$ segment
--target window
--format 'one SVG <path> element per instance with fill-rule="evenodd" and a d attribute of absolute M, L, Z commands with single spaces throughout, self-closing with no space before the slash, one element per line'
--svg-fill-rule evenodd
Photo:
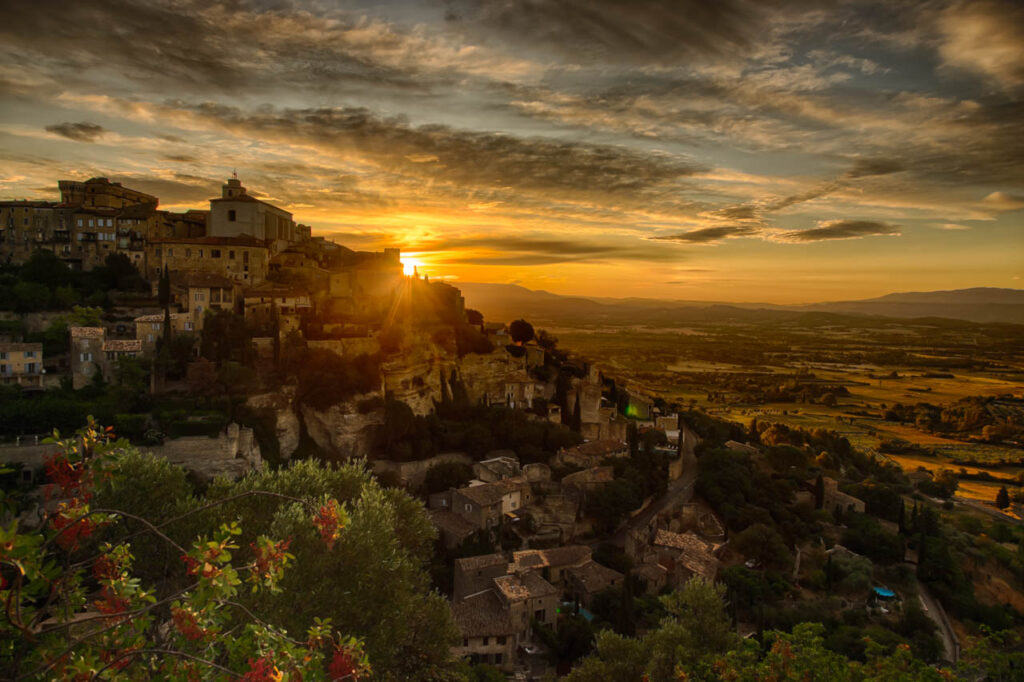
<path fill-rule="evenodd" d="M 212 249 L 211 252 L 211 257 L 214 258 L 220 258 L 221 256 L 221 251 L 218 249 Z"/>
<path fill-rule="evenodd" d="M 194 300 L 198 302 L 206 300 L 205 299 L 205 293 L 201 291 L 196 291 L 194 294 Z"/>
<path fill-rule="evenodd" d="M 469 645 L 469 639 L 467 638 L 463 638 L 463 647 L 468 647 Z"/>
<path fill-rule="evenodd" d="M 535 611 L 534 618 L 539 621 L 544 622 L 547 620 L 546 616 L 546 612 L 543 608 Z"/>
<path fill-rule="evenodd" d="M 187 331 L 193 331 L 194 329 L 194 323 L 191 321 L 186 321 L 184 327 L 186 332 Z"/>
<path fill-rule="evenodd" d="M 237 221 L 236 220 L 236 211 L 234 210 L 229 210 L 228 213 L 228 221 L 233 222 Z"/>
<path fill-rule="evenodd" d="M 147 343 L 152 343 L 154 339 L 153 334 L 148 334 L 147 337 Z"/>
<path fill-rule="evenodd" d="M 191 257 L 191 250 L 190 248 L 186 248 L 185 251 L 185 256 L 187 257 Z"/>
<path fill-rule="evenodd" d="M 79 218 L 77 220 L 77 225 L 78 227 L 82 227 L 83 225 L 83 219 Z"/>
<path fill-rule="evenodd" d="M 158 246 L 155 250 L 155 256 L 160 257 L 161 255 L 161 248 L 159 247 Z M 157 269 L 158 273 L 159 273 L 159 268 Z"/>
<path fill-rule="evenodd" d="M 505 645 L 506 643 L 506 636 L 498 636 L 496 639 L 498 645 Z M 497 655 L 500 656 L 500 654 Z"/>
<path fill-rule="evenodd" d="M 93 359 L 93 355 L 90 351 L 86 353 L 80 353 L 80 362 L 91 362 Z"/>
<path fill-rule="evenodd" d="M 489 645 L 489 637 L 485 636 L 482 640 L 482 645 L 485 646 Z"/>
<path fill-rule="evenodd" d="M 169 247 L 167 251 L 168 258 L 169 257 L 173 257 L 173 248 L 171 247 Z"/>
<path fill-rule="evenodd" d="M 229 259 L 234 260 L 235 258 L 235 252 L 232 250 L 230 250 L 228 254 Z"/>
<path fill-rule="evenodd" d="M 469 512 L 473 511 L 472 510 L 472 505 L 468 503 L 464 505 L 464 511 Z"/>
<path fill-rule="evenodd" d="M 201 259 L 204 255 L 204 250 L 202 249 L 200 249 L 198 253 L 198 254 Z"/>
<path fill-rule="evenodd" d="M 502 663 L 503 656 L 501 653 L 498 653 L 494 654 L 494 664 L 497 665 L 501 665 Z"/>
<path fill-rule="evenodd" d="M 0 352 L 0 360 L 6 360 L 8 359 L 8 355 L 7 352 Z"/>
<path fill-rule="evenodd" d="M 32 362 L 33 363 L 27 363 L 26 366 L 26 372 L 31 374 L 36 372 L 36 363 Z"/>
<path fill-rule="evenodd" d="M 27 358 L 34 358 L 35 356 L 35 352 L 33 351 L 25 351 L 24 353 L 24 357 Z"/>

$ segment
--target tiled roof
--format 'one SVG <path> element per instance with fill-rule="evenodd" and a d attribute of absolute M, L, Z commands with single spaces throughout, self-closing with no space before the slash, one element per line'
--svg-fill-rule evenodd
<path fill-rule="evenodd" d="M 607 588 L 617 581 L 623 578 L 622 574 L 612 569 L 593 561 L 589 561 L 581 566 L 568 568 L 569 573 L 577 579 L 588 593 L 594 594 Z"/>
<path fill-rule="evenodd" d="M 13 342 L 11 343 L 0 343 L 0 350 L 7 352 L 19 352 L 32 351 L 42 353 L 42 343 L 29 343 Z"/>
<path fill-rule="evenodd" d="M 517 628 L 512 624 L 511 620 L 500 599 L 494 590 L 488 590 L 479 594 L 474 595 L 452 604 L 451 608 L 454 621 L 460 632 L 464 638 L 490 636 L 513 635 L 517 632 Z"/>
<path fill-rule="evenodd" d="M 508 601 L 515 601 L 530 598 L 539 598 L 558 594 L 558 590 L 536 573 L 528 572 L 527 573 L 502 576 L 494 579 L 495 586 Z"/>
<path fill-rule="evenodd" d="M 499 565 L 507 565 L 508 561 L 502 554 L 488 554 L 479 556 L 460 558 L 455 560 L 455 564 L 464 572 L 470 572 Z"/>
<path fill-rule="evenodd" d="M 102 351 L 123 352 L 141 352 L 142 348 L 142 341 L 137 339 L 130 340 L 105 340 L 102 347 Z"/>
<path fill-rule="evenodd" d="M 470 535 L 477 527 L 459 515 L 447 510 L 437 510 L 430 513 L 431 520 L 438 529 L 459 538 Z"/>
<path fill-rule="evenodd" d="M 591 549 L 584 545 L 570 545 L 548 549 L 533 549 L 514 552 L 513 557 L 514 570 L 519 571 L 526 569 L 540 568 L 545 566 L 560 567 L 578 565 L 591 559 Z"/>
<path fill-rule="evenodd" d="M 666 568 L 657 563 L 646 563 L 635 566 L 632 570 L 633 575 L 644 579 L 650 582 L 658 583 L 665 579 L 667 573 Z"/>
<path fill-rule="evenodd" d="M 713 581 L 718 569 L 718 559 L 714 556 L 712 546 L 691 532 L 680 534 L 658 529 L 653 544 L 682 550 L 676 560 L 694 574 Z"/>
<path fill-rule="evenodd" d="M 201 246 L 205 245 L 212 246 L 261 247 L 266 248 L 266 244 L 263 241 L 248 235 L 241 235 L 234 237 L 219 237 L 215 236 L 197 237 L 175 237 L 153 238 L 148 240 L 149 243 L 157 245 L 164 244 L 188 244 Z"/>
<path fill-rule="evenodd" d="M 612 455 L 624 451 L 628 451 L 628 446 L 625 442 L 609 439 L 605 439 L 584 443 L 565 450 L 567 454 L 574 454 L 579 456 L 597 458 Z"/>
<path fill-rule="evenodd" d="M 505 495 L 522 488 L 525 482 L 521 477 L 517 477 L 458 489 L 458 493 L 481 506 L 488 506 L 499 503 Z"/>
<path fill-rule="evenodd" d="M 70 327 L 70 333 L 72 338 L 102 338 L 105 334 L 104 328 L 100 327 Z"/>
<path fill-rule="evenodd" d="M 614 479 L 614 467 L 610 466 L 599 466 L 590 468 L 565 476 L 562 480 L 562 486 L 576 486 L 574 487 L 607 483 Z"/>
<path fill-rule="evenodd" d="M 164 313 L 158 313 L 156 314 L 145 315 L 134 318 L 134 322 L 139 323 L 145 323 L 164 322 Z M 188 316 L 183 313 L 171 313 L 169 318 L 174 321 Z"/>

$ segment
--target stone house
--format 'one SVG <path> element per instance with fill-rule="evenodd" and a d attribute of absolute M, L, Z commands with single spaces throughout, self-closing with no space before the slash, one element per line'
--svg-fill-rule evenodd
<path fill-rule="evenodd" d="M 823 477 L 824 491 L 823 509 L 831 512 L 837 509 L 844 511 L 854 511 L 860 513 L 865 513 L 865 503 L 860 499 L 839 490 L 838 485 L 838 481 L 829 477 Z"/>
<path fill-rule="evenodd" d="M 520 574 L 528 572 L 537 572 L 542 578 L 566 592 L 568 585 L 567 579 L 569 569 L 582 566 L 593 559 L 590 547 L 583 545 L 568 545 L 549 549 L 531 549 L 514 552 L 508 572 Z"/>
<path fill-rule="evenodd" d="M 188 272 L 181 277 L 172 272 L 172 280 L 179 279 L 174 288 L 181 290 L 179 306 L 189 317 L 197 331 L 202 331 L 205 314 L 209 311 L 229 310 L 234 311 L 239 300 L 239 287 L 236 280 L 219 274 L 207 272 Z"/>
<path fill-rule="evenodd" d="M 4 384 L 15 384 L 25 387 L 40 387 L 42 383 L 43 365 L 42 343 L 9 343 L 0 343 L 0 381 Z"/>
<path fill-rule="evenodd" d="M 589 608 L 595 595 L 612 587 L 618 587 L 623 584 L 624 576 L 617 571 L 591 560 L 579 566 L 573 566 L 568 569 L 567 586 L 567 594 L 584 606 Z"/>
<path fill-rule="evenodd" d="M 260 283 L 266 278 L 268 270 L 269 249 L 264 242 L 249 236 L 224 237 L 205 236 L 201 237 L 164 237 L 151 239 L 146 242 L 147 263 L 146 278 L 155 283 L 163 271 L 169 268 L 171 272 L 200 272 L 218 274 L 245 285 Z"/>
<path fill-rule="evenodd" d="M 516 511 L 532 501 L 531 489 L 522 476 L 463 488 L 452 491 L 452 511 L 462 516 L 481 529 L 491 529 L 501 524 L 505 514 Z"/>
<path fill-rule="evenodd" d="M 453 571 L 453 598 L 457 601 L 468 596 L 493 587 L 493 580 L 508 574 L 509 560 L 502 554 L 496 553 L 485 555 L 455 559 Z"/>
<path fill-rule="evenodd" d="M 478 530 L 471 522 L 459 515 L 445 509 L 434 509 L 428 513 L 432 523 L 438 531 L 440 540 L 446 549 L 453 549 L 470 537 Z"/>
<path fill-rule="evenodd" d="M 507 672 L 515 668 L 515 651 L 527 634 L 518 623 L 514 623 L 507 605 L 494 589 L 488 589 L 455 602 L 451 606 L 454 621 L 462 639 L 450 650 L 456 658 L 468 658 L 471 664 L 489 664 Z"/>
<path fill-rule="evenodd" d="M 519 461 L 512 450 L 506 451 L 496 451 L 489 454 L 495 455 L 474 464 L 473 469 L 474 473 L 479 480 L 486 482 L 493 482 L 518 476 L 522 473 Z M 509 453 L 499 455 L 496 453 Z"/>
<path fill-rule="evenodd" d="M 566 448 L 560 449 L 555 458 L 555 464 L 562 466 L 575 466 L 583 468 L 589 468 L 597 466 L 606 458 L 629 457 L 629 445 L 623 441 L 615 440 L 597 440 Z"/>
<path fill-rule="evenodd" d="M 150 354 L 155 353 L 159 340 L 163 337 L 165 317 L 163 313 L 159 313 L 140 316 L 134 319 L 136 327 L 136 339 L 141 343 L 143 352 Z M 196 331 L 196 327 L 190 316 L 185 313 L 170 313 L 171 336 L 182 333 L 191 333 Z"/>
<path fill-rule="evenodd" d="M 105 339 L 105 330 L 101 327 L 71 327 L 69 331 L 70 337 L 69 362 L 71 371 L 73 388 L 77 390 L 90 384 L 98 373 L 102 375 L 103 351 L 103 346 Z"/>
<path fill-rule="evenodd" d="M 679 586 L 695 575 L 712 582 L 716 579 L 720 563 L 714 553 L 715 548 L 692 532 L 677 533 L 657 528 L 650 542 L 650 548 L 654 553 L 658 563 L 667 570 L 668 585 Z M 648 554 L 647 560 L 641 563 L 650 563 Z"/>
<path fill-rule="evenodd" d="M 493 581 L 499 594 L 506 605 L 513 626 L 519 627 L 522 632 L 529 632 L 533 620 L 557 630 L 557 610 L 561 595 L 561 591 L 538 574 L 532 571 L 520 573 L 515 573 L 497 578 Z"/>

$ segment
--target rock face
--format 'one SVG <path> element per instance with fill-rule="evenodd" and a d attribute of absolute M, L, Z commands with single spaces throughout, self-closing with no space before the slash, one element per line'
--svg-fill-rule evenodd
<path fill-rule="evenodd" d="M 308 435 L 320 448 L 341 458 L 362 457 L 369 456 L 378 431 L 384 425 L 384 414 L 382 408 L 365 411 L 360 409 L 360 405 L 368 401 L 384 399 L 381 391 L 359 395 L 355 399 L 334 405 L 324 411 L 318 411 L 305 406 L 301 407 L 301 413 Z"/>
<path fill-rule="evenodd" d="M 287 460 L 294 454 L 299 445 L 301 433 L 301 424 L 292 406 L 294 395 L 294 388 L 289 387 L 279 392 L 252 396 L 247 402 L 248 406 L 254 409 L 271 413 L 274 420 L 273 429 L 279 445 L 279 454 L 282 459 Z"/>
<path fill-rule="evenodd" d="M 186 437 L 165 441 L 163 445 L 145 448 L 155 455 L 162 457 L 194 473 L 201 482 L 208 482 L 219 476 L 228 476 L 232 478 L 240 478 L 250 471 L 262 468 L 263 462 L 259 446 L 256 442 L 252 429 L 232 423 L 214 439 L 203 436 Z"/>

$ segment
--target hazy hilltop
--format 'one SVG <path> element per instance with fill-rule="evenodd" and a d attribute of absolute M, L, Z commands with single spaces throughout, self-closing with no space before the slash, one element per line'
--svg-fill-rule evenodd
<path fill-rule="evenodd" d="M 946 291 L 893 293 L 879 298 L 788 306 L 765 303 L 736 303 L 628 298 L 623 299 L 568 296 L 507 284 L 460 282 L 458 286 L 465 297 L 467 307 L 479 309 L 489 319 L 506 320 L 524 317 L 541 322 L 571 324 L 675 324 L 691 322 L 791 320 L 810 312 L 862 316 L 879 316 L 899 318 L 937 317 L 981 323 L 1005 323 L 1024 324 L 1024 289 L 976 288 Z"/>

